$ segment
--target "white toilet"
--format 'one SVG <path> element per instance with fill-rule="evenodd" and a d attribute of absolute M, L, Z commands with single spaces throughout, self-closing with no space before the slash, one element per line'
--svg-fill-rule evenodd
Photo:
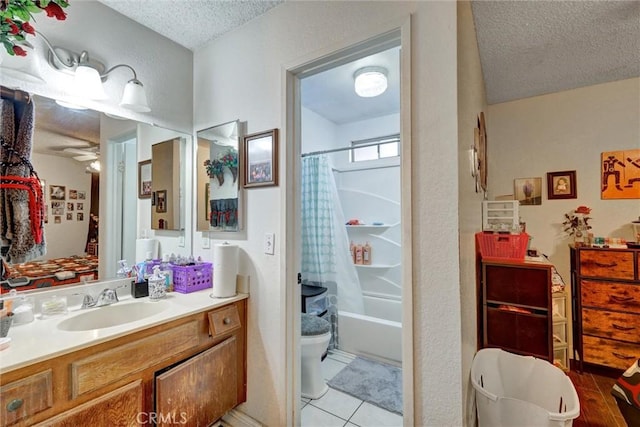
<path fill-rule="evenodd" d="M 321 359 L 328 347 L 331 337 L 331 328 L 329 322 L 317 316 L 305 313 L 301 313 L 301 328 L 302 332 L 301 343 L 301 396 L 305 398 L 318 399 L 324 395 L 327 391 L 328 387 L 323 377 L 321 367 Z"/>

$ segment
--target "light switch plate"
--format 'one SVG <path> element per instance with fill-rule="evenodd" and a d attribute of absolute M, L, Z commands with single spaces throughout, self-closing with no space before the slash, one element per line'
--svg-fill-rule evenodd
<path fill-rule="evenodd" d="M 210 242 L 209 233 L 207 232 L 203 232 L 202 235 L 202 248 L 205 249 L 209 249 L 210 247 Z"/>
<path fill-rule="evenodd" d="M 275 245 L 275 234 L 273 233 L 265 233 L 264 242 L 264 253 L 270 255 L 274 255 Z"/>

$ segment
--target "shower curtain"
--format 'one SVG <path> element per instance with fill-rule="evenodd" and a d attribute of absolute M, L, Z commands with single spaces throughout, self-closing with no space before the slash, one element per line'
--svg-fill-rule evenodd
<path fill-rule="evenodd" d="M 339 347 L 339 329 L 337 311 L 341 310 L 360 314 L 364 313 L 362 294 L 358 276 L 352 261 L 349 248 L 349 243 L 340 201 L 328 158 L 324 154 L 302 158 L 302 207 L 301 211 L 302 243 L 302 255 L 301 270 L 303 283 L 311 285 L 321 285 L 328 288 L 329 302 L 328 319 L 331 323 L 333 335 L 329 348 Z"/>

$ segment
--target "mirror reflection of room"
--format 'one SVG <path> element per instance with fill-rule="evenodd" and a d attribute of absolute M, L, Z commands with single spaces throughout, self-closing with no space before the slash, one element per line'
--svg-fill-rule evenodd
<path fill-rule="evenodd" d="M 198 132 L 198 170 L 197 174 L 198 186 L 198 230 L 205 231 L 236 231 L 240 230 L 239 205 L 239 121 L 234 121 L 212 127 Z"/>
<path fill-rule="evenodd" d="M 36 96 L 30 96 L 21 91 L 2 87 L 2 109 L 3 119 L 2 134 L 2 187 L 0 191 L 3 207 L 0 215 L 2 227 L 2 292 L 14 287 L 33 288 L 91 280 L 98 277 L 99 170 L 100 114 L 90 110 L 72 110 L 59 106 L 52 100 Z M 28 179 L 38 183 L 38 188 L 29 184 Z M 8 125 L 12 119 L 15 126 Z"/>

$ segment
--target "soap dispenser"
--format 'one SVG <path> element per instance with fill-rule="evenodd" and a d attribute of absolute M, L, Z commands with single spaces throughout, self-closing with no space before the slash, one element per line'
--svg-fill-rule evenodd
<path fill-rule="evenodd" d="M 148 279 L 148 283 L 149 301 L 158 301 L 166 297 L 166 278 L 164 274 L 160 270 L 160 265 L 153 266 L 153 271 L 152 275 Z"/>

